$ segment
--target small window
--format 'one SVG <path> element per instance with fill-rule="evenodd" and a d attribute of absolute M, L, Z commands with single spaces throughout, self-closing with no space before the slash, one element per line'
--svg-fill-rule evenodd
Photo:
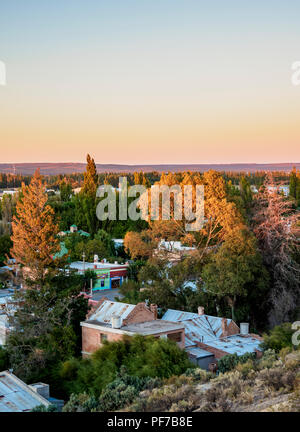
<path fill-rule="evenodd" d="M 101 280 L 101 287 L 104 287 L 105 285 L 105 281 L 103 280 Z"/>
<path fill-rule="evenodd" d="M 107 335 L 105 334 L 100 334 L 100 342 L 102 343 L 107 340 Z"/>

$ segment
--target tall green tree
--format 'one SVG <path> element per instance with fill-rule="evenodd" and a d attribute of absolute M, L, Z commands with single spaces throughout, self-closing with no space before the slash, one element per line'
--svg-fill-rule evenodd
<path fill-rule="evenodd" d="M 14 299 L 18 307 L 15 313 L 11 314 L 9 318 L 12 328 L 9 334 L 6 346 L 10 364 L 17 376 L 26 381 L 43 381 L 53 383 L 53 374 L 60 361 L 64 361 L 71 357 L 80 355 L 81 339 L 80 321 L 85 319 L 88 309 L 88 300 L 79 295 L 82 289 L 84 282 L 83 276 L 74 274 L 67 275 L 61 273 L 53 277 L 47 277 L 39 290 L 23 290 L 16 293 Z M 59 387 L 59 383 L 54 384 Z"/>
<path fill-rule="evenodd" d="M 262 266 L 262 260 L 260 255 L 257 250 L 255 237 L 247 230 L 241 231 L 237 231 L 222 244 L 216 253 L 212 253 L 211 261 L 204 266 L 202 276 L 204 283 L 205 291 L 220 299 L 225 299 L 230 307 L 232 312 L 232 319 L 236 321 L 236 305 L 239 299 L 248 296 L 254 290 L 258 290 L 259 297 L 259 289 L 263 287 L 261 279 L 266 274 Z"/>
<path fill-rule="evenodd" d="M 75 201 L 76 209 L 76 222 L 78 226 L 82 229 L 87 230 L 90 234 L 94 235 L 97 231 L 99 227 L 99 220 L 97 219 L 96 212 L 97 200 L 96 195 L 98 184 L 98 176 L 96 166 L 93 158 L 88 154 L 87 157 L 87 163 L 86 170 L 84 174 L 84 181 L 83 186 L 80 192 L 77 196 Z"/>

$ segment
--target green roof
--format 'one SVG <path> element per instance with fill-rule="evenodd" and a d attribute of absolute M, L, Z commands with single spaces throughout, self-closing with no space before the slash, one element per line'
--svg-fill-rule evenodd
<path fill-rule="evenodd" d="M 68 250 L 65 245 L 65 242 L 60 242 L 60 251 L 53 256 L 53 259 L 61 258 L 68 253 Z"/>

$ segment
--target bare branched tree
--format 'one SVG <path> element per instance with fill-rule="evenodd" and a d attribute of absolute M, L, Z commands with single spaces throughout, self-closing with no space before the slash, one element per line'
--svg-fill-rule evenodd
<path fill-rule="evenodd" d="M 270 315 L 270 324 L 275 325 L 293 318 L 293 313 L 295 313 L 299 304 L 299 298 L 300 266 L 295 257 L 299 250 L 299 211 L 294 210 L 291 202 L 285 197 L 281 193 L 278 186 L 274 182 L 272 174 L 268 172 L 266 179 L 255 200 L 253 220 L 254 226 L 254 232 L 259 242 L 259 247 L 263 256 L 264 261 L 270 272 L 273 285 L 271 295 L 272 309 Z"/>

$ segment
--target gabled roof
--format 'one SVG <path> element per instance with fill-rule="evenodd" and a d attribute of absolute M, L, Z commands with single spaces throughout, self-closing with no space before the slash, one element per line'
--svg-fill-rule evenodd
<path fill-rule="evenodd" d="M 186 330 L 185 329 L 186 345 L 187 346 L 195 345 L 195 343 L 208 341 L 212 339 L 220 338 L 222 334 L 222 318 L 206 315 L 199 315 L 195 313 L 180 311 L 176 310 L 168 309 L 162 318 L 164 320 L 180 322 L 184 322 Z M 227 327 L 232 320 L 227 318 Z"/>
<path fill-rule="evenodd" d="M 168 309 L 162 318 L 162 320 L 174 321 L 183 323 L 185 327 L 185 347 L 187 351 L 195 354 L 198 353 L 194 350 L 199 342 L 205 344 L 210 347 L 232 354 L 242 355 L 248 352 L 255 352 L 259 347 L 261 343 L 261 339 L 250 334 L 246 335 L 235 334 L 226 337 L 222 337 L 222 319 L 224 318 L 205 315 L 199 315 L 194 313 Z M 227 319 L 227 327 L 232 321 L 231 319 Z M 209 352 L 202 348 L 202 351 L 206 351 L 209 355 Z M 199 357 L 201 353 L 199 350 Z"/>
<path fill-rule="evenodd" d="M 100 323 L 104 323 L 109 324 L 111 323 L 111 319 L 113 315 L 119 316 L 123 321 L 129 315 L 136 306 L 136 305 L 129 304 L 105 300 L 93 314 L 89 317 L 89 321 L 96 321 Z"/>
<path fill-rule="evenodd" d="M 18 412 L 31 411 L 35 407 L 41 405 L 49 406 L 50 404 L 46 399 L 37 393 L 33 390 L 26 384 L 14 375 L 8 371 L 0 372 L 0 412 Z"/>

